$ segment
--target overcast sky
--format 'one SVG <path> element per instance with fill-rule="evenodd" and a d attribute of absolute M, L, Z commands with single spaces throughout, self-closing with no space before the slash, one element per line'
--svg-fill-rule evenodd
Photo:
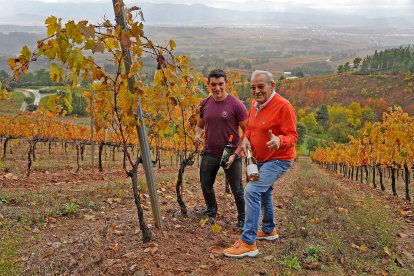
<path fill-rule="evenodd" d="M 322 10 L 353 14 L 370 13 L 393 16 L 403 14 L 407 14 L 407 11 L 414 11 L 414 0 L 169 0 L 141 0 L 137 1 L 129 0 L 125 0 L 125 3 L 129 4 L 133 3 L 138 5 L 143 2 L 164 3 L 194 4 L 197 3 L 219 8 L 235 9 L 240 10 L 275 10 L 282 11 L 289 7 L 303 7 Z M 112 2 L 109 0 L 30 0 L 32 2 L 47 2 L 51 3 L 76 2 L 80 3 L 91 2 Z M 18 4 L 22 4 L 28 0 L 0 0 L 1 7 L 0 12 L 3 14 L 11 6 Z"/>

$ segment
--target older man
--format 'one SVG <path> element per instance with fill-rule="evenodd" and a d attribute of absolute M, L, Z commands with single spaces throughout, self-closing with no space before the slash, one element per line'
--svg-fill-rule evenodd
<path fill-rule="evenodd" d="M 256 240 L 274 240 L 279 237 L 276 231 L 272 194 L 274 182 L 278 179 L 292 166 L 295 155 L 295 146 L 297 139 L 295 110 L 288 101 L 275 92 L 275 83 L 271 72 L 255 70 L 251 77 L 251 92 L 254 99 L 250 107 L 246 130 L 241 146 L 244 151 L 251 149 L 253 155 L 258 162 L 259 174 L 259 180 L 248 183 L 245 189 L 245 222 L 241 238 L 231 247 L 224 250 L 224 255 L 231 258 L 254 257 L 259 254 L 256 244 Z M 259 229 L 259 222 L 261 210 L 263 215 L 261 229 Z M 236 152 L 241 151 L 239 146 Z"/>

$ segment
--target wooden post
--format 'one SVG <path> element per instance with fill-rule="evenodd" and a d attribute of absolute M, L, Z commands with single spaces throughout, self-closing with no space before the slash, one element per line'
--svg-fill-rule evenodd
<path fill-rule="evenodd" d="M 137 126 L 139 141 L 143 163 L 148 189 L 148 191 L 151 203 L 152 211 L 156 227 L 162 230 L 162 222 L 160 209 L 158 197 L 155 182 L 155 177 L 153 171 L 148 140 L 147 139 L 147 134 L 143 114 L 141 103 L 141 98 L 142 97 L 138 96 L 138 103 L 137 110 L 134 111 L 134 115 L 140 122 L 139 126 Z M 115 14 L 117 24 L 121 26 L 124 30 L 126 27 L 125 16 L 124 12 L 123 1 L 117 0 L 113 0 L 113 6 Z M 132 56 L 131 51 L 126 49 L 122 45 L 122 48 L 124 55 L 123 57 L 125 66 L 126 75 L 128 76 L 132 62 Z M 128 78 L 128 88 L 130 91 L 134 91 L 135 77 Z"/>

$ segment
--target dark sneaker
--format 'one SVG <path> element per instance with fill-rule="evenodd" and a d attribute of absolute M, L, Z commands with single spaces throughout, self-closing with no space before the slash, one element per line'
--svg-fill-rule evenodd
<path fill-rule="evenodd" d="M 237 225 L 236 225 L 239 230 L 243 230 L 244 224 L 245 221 L 243 220 L 238 220 Z"/>
<path fill-rule="evenodd" d="M 202 209 L 203 210 L 198 210 L 194 211 L 195 215 L 199 216 L 200 217 L 208 217 L 206 216 L 213 218 L 217 217 L 216 216 L 216 212 L 210 210 Z"/>
<path fill-rule="evenodd" d="M 274 230 L 270 233 L 266 233 L 260 229 L 259 229 L 258 233 L 256 237 L 257 240 L 268 240 L 270 241 L 275 240 L 279 238 L 279 236 L 276 231 L 276 229 L 272 229 Z"/>

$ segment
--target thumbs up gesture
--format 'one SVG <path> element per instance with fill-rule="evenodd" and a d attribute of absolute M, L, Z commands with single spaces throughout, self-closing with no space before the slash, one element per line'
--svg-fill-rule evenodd
<path fill-rule="evenodd" d="M 277 150 L 280 146 L 280 138 L 272 133 L 272 130 L 269 130 L 268 132 L 270 140 L 267 143 L 268 148 L 273 150 Z"/>

